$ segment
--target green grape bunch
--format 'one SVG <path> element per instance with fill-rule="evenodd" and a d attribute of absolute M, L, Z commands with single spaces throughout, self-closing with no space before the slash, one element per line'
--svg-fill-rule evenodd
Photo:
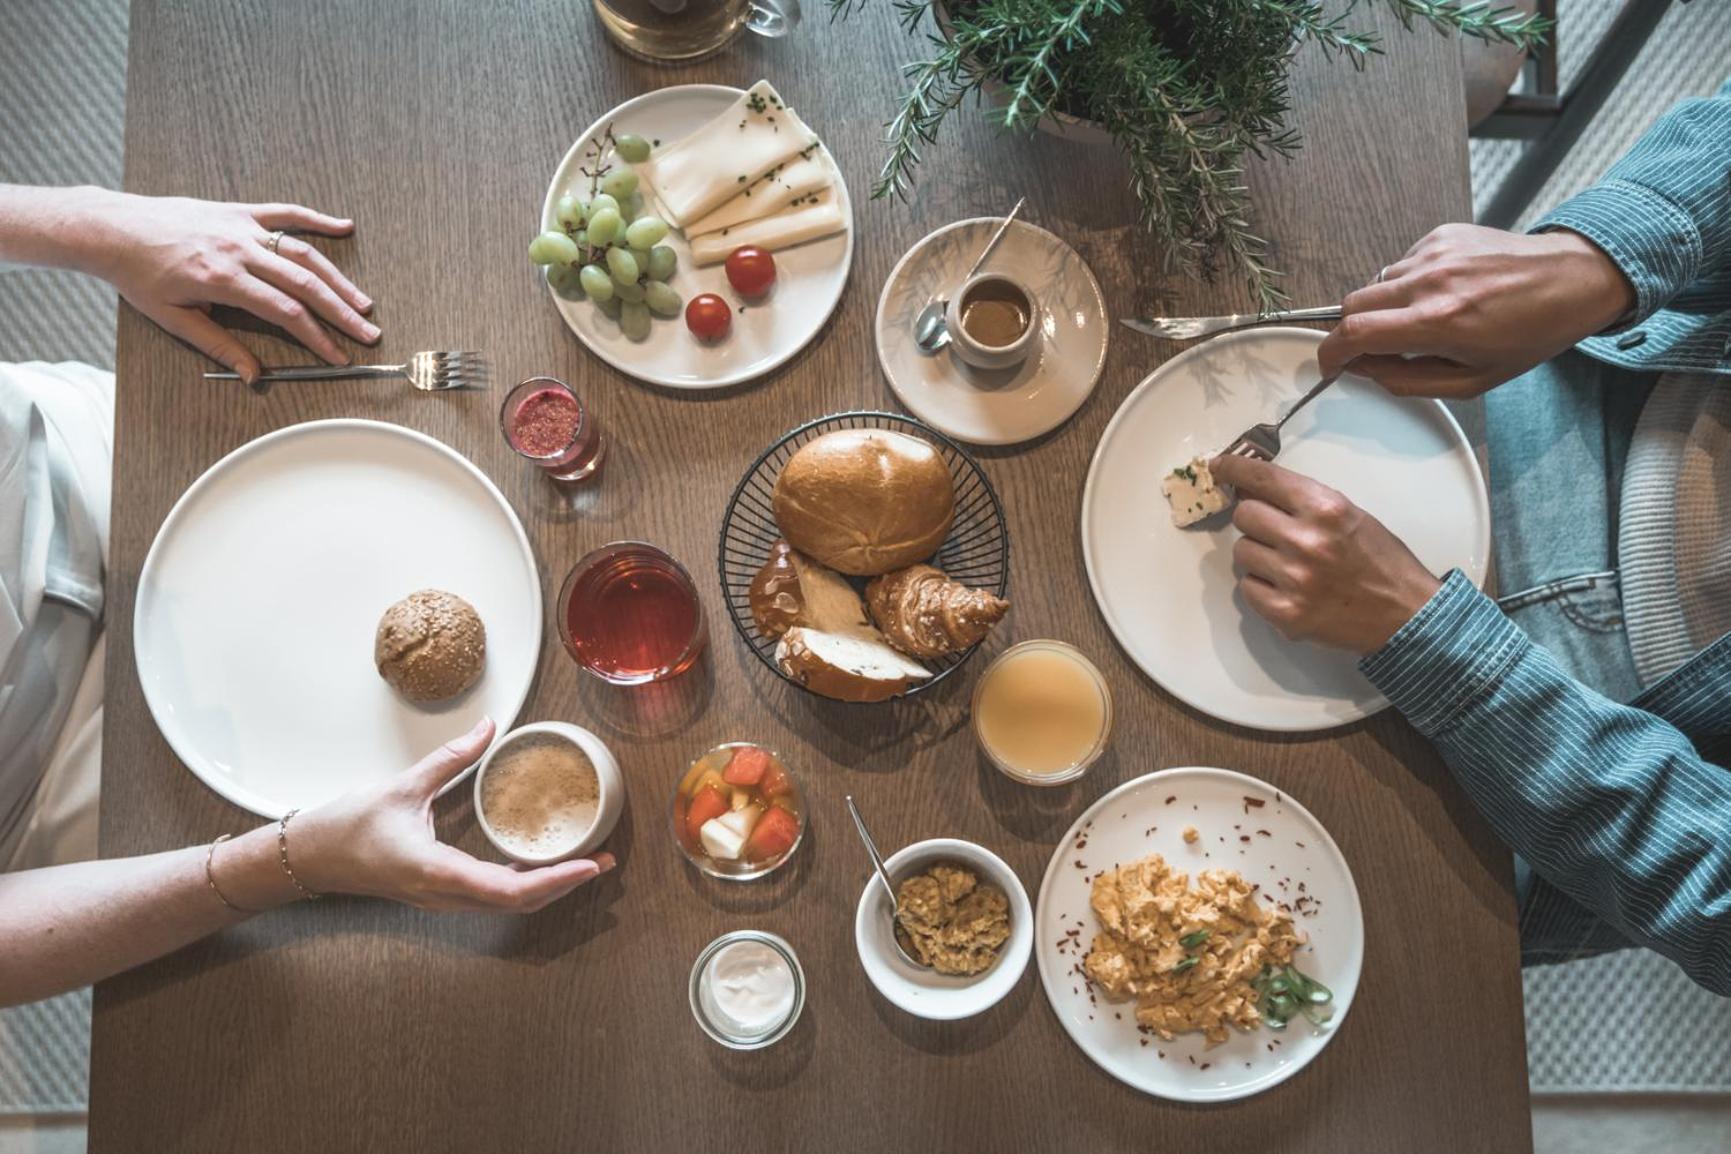
<path fill-rule="evenodd" d="M 589 142 L 585 164 L 579 170 L 588 180 L 588 196 L 569 191 L 555 202 L 555 226 L 537 234 L 527 246 L 532 263 L 544 267 L 547 283 L 563 300 L 589 299 L 601 313 L 616 321 L 627 338 L 638 342 L 650 336 L 653 316 L 674 317 L 684 308 L 680 294 L 667 283 L 677 268 L 677 253 L 663 242 L 671 230 L 664 220 L 645 212 L 636 172 L 610 163 L 613 157 L 632 165 L 649 159 L 651 144 L 636 134 L 614 134 L 611 124 Z"/>

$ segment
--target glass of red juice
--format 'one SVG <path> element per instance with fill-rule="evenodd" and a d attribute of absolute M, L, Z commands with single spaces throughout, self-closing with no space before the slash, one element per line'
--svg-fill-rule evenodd
<path fill-rule="evenodd" d="M 586 480 L 598 472 L 602 462 L 604 444 L 598 424 L 567 384 L 555 378 L 542 376 L 526 379 L 511 390 L 501 407 L 500 424 L 506 441 L 515 452 L 544 469 L 556 480 L 570 482 Z"/>
<path fill-rule="evenodd" d="M 706 643 L 704 619 L 696 588 L 687 570 L 663 550 L 644 542 L 624 541 L 605 545 L 582 557 L 565 580 L 558 601 L 557 622 L 563 644 L 574 659 L 592 674 L 616 685 L 634 685 L 664 680 L 684 672 L 696 662 Z"/>

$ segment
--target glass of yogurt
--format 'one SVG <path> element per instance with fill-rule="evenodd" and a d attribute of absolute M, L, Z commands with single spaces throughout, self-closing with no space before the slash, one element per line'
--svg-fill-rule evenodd
<path fill-rule="evenodd" d="M 805 1002 L 805 978 L 794 950 L 782 937 L 762 931 L 742 930 L 719 936 L 700 953 L 691 971 L 689 991 L 691 1009 L 700 1027 L 715 1041 L 734 1050 L 754 1050 L 770 1046 L 786 1035 L 797 1022 Z"/>

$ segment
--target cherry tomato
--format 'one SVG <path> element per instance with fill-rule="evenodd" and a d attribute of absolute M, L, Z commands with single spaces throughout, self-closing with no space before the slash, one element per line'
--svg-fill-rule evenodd
<path fill-rule="evenodd" d="M 701 340 L 710 341 L 718 340 L 726 335 L 731 325 L 732 311 L 724 299 L 715 294 L 705 293 L 694 297 L 688 304 L 685 311 L 685 318 L 688 329 Z"/>
<path fill-rule="evenodd" d="M 773 256 L 766 250 L 753 246 L 742 246 L 737 248 L 727 257 L 725 267 L 727 278 L 734 289 L 746 297 L 753 298 L 765 295 L 774 284 L 776 277 L 776 269 Z"/>

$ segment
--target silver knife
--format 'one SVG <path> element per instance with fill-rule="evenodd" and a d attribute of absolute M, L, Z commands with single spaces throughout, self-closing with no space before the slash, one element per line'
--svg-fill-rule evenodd
<path fill-rule="evenodd" d="M 1341 320 L 1341 306 L 1323 306 L 1303 309 L 1286 310 L 1264 314 L 1242 314 L 1208 317 L 1134 319 L 1122 318 L 1122 324 L 1138 332 L 1168 340 L 1192 340 L 1234 330 L 1262 325 L 1302 322 L 1331 322 Z"/>

